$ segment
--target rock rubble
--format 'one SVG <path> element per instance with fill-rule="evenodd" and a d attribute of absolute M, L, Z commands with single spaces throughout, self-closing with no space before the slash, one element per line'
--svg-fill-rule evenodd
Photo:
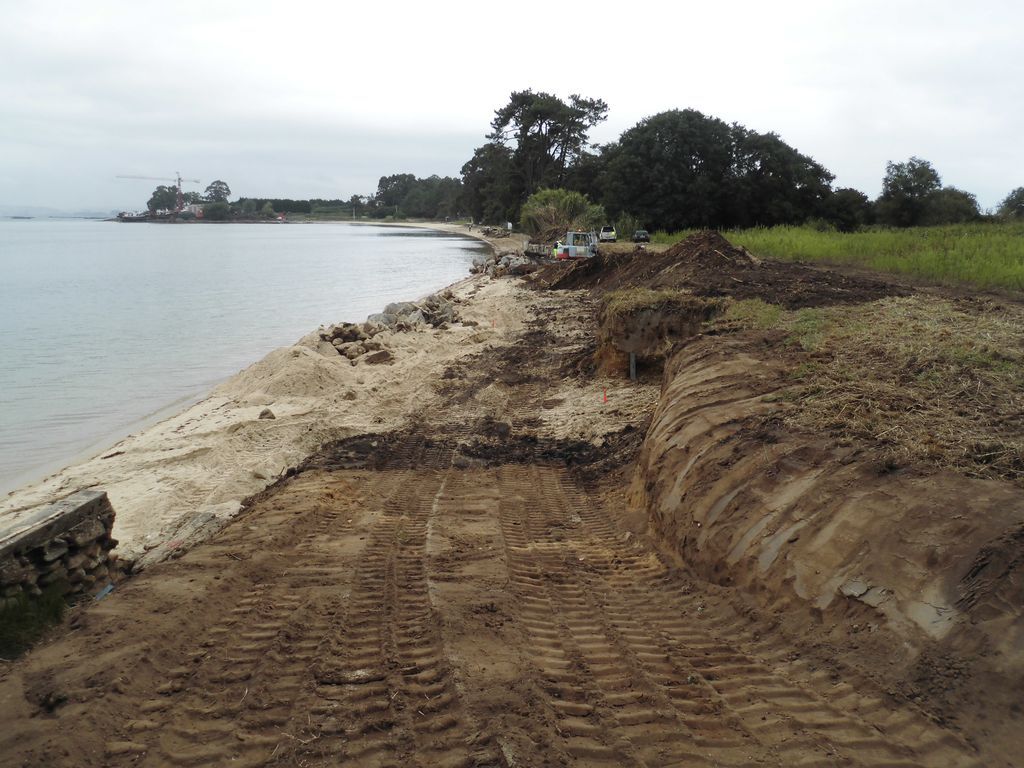
<path fill-rule="evenodd" d="M 405 332 L 424 327 L 444 329 L 459 321 L 454 295 L 448 290 L 430 295 L 418 302 L 399 302 L 388 304 L 382 312 L 370 315 L 364 323 L 341 323 L 332 325 L 321 331 L 320 338 L 335 347 L 339 354 L 352 361 L 353 365 L 360 361 L 370 364 L 390 362 L 393 356 L 381 338 L 374 338 L 385 332 Z"/>

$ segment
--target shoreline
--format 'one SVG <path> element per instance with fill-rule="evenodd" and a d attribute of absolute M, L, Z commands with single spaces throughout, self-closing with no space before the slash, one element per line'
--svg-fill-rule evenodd
<path fill-rule="evenodd" d="M 118 514 L 114 536 L 122 540 L 117 553 L 127 560 L 137 559 L 187 525 L 186 518 L 211 516 L 222 523 L 231 517 L 246 497 L 261 490 L 323 442 L 279 440 L 273 457 L 260 461 L 260 452 L 245 444 L 238 446 L 247 458 L 211 447 L 210 443 L 231 442 L 235 431 L 248 433 L 247 422 L 255 420 L 264 406 L 285 409 L 272 420 L 264 420 L 282 433 L 281 419 L 306 416 L 317 411 L 317 397 L 291 392 L 274 379 L 291 376 L 291 384 L 302 389 L 298 368 L 310 368 L 309 355 L 325 356 L 328 363 L 338 363 L 336 352 L 318 338 L 324 326 L 307 332 L 290 345 L 273 349 L 238 372 L 206 388 L 188 394 L 125 426 L 98 436 L 88 447 L 69 458 L 52 462 L 0 496 L 0 524 L 12 525 L 37 506 L 57 501 L 79 490 L 93 488 L 107 489 Z M 238 477 L 230 466 L 228 483 L 234 492 L 211 488 L 205 496 L 195 490 L 211 483 L 195 476 L 217 470 L 198 460 L 212 450 L 225 454 L 219 458 L 227 466 L 240 461 L 252 478 Z M 487 243 L 494 252 L 502 252 L 493 242 L 479 233 L 466 232 L 464 227 L 426 222 L 421 224 L 387 223 L 382 226 L 434 230 Z M 345 396 L 361 399 L 358 388 L 364 386 L 376 393 L 380 371 L 365 372 L 362 364 Z M 428 296 L 448 292 L 464 295 L 479 276 L 469 274 L 449 285 L 411 299 L 415 304 Z M 391 423 L 389 417 L 343 420 L 361 422 L 365 432 L 382 423 Z M 139 520 L 142 509 L 153 507 L 156 513 Z M 336 426 L 328 413 L 324 435 Z M 203 446 L 189 451 L 189 435 Z M 195 472 L 181 471 L 194 458 Z M 250 381 L 253 370 L 260 370 L 257 382 Z M 171 504 L 160 498 L 169 494 L 176 499 Z M 340 358 L 351 371 L 357 369 L 344 358 Z M 154 469 L 158 471 L 147 479 L 142 476 Z M 308 425 L 310 432 L 320 433 L 314 425 Z M 182 497 L 178 484 L 187 486 Z M 273 438 L 264 447 L 273 447 Z M 161 448 L 164 442 L 175 446 Z"/>

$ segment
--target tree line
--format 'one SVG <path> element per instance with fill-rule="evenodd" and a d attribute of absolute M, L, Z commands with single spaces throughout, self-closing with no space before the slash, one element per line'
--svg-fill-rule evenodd
<path fill-rule="evenodd" d="M 485 221 L 521 220 L 525 205 L 538 190 L 557 189 L 583 194 L 587 201 L 603 206 L 607 220 L 670 231 L 701 227 L 726 229 L 817 222 L 848 232 L 870 224 L 901 227 L 965 222 L 984 218 L 974 194 L 944 184 L 930 162 L 916 157 L 887 164 L 879 198 L 872 200 L 858 189 L 833 187 L 834 174 L 772 133 L 760 133 L 692 109 L 665 111 L 640 121 L 610 144 L 591 145 L 588 130 L 606 118 L 605 102 L 573 95 L 566 102 L 553 95 L 528 91 L 514 92 L 507 105 L 496 111 L 487 140 L 462 168 L 463 203 L 470 215 Z M 999 206 L 997 216 L 1024 218 L 1024 187 L 1013 190 Z"/>
<path fill-rule="evenodd" d="M 967 222 L 984 218 L 974 194 L 944 184 L 930 162 L 916 157 L 886 165 L 881 194 L 874 201 L 858 189 L 833 187 L 834 173 L 791 146 L 775 133 L 760 133 L 692 109 L 670 110 L 645 118 L 608 145 L 592 144 L 589 131 L 607 118 L 608 106 L 603 100 L 572 95 L 566 100 L 545 92 L 513 91 L 507 104 L 496 110 L 484 142 L 462 167 L 460 177 L 417 177 L 409 172 L 380 177 L 376 191 L 344 200 L 243 198 L 228 204 L 229 186 L 215 180 L 202 195 L 186 193 L 186 202 L 203 203 L 207 218 L 254 217 L 290 213 L 342 218 L 468 218 L 483 223 L 519 222 L 531 229 L 560 198 L 571 209 L 619 223 L 621 231 L 634 227 L 669 231 L 704 227 L 724 229 L 815 222 L 847 232 L 872 224 L 900 227 Z M 1024 218 L 1024 186 L 1011 191 L 997 209 L 1000 217 Z M 157 187 L 149 209 L 173 208 L 174 187 Z M 530 205 L 531 196 L 547 194 Z"/>

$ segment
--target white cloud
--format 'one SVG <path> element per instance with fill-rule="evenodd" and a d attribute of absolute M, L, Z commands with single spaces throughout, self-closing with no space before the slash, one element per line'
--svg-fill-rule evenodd
<path fill-rule="evenodd" d="M 525 88 L 604 98 L 612 107 L 608 122 L 594 131 L 594 139 L 607 142 L 644 117 L 665 109 L 690 107 L 764 131 L 770 130 L 837 173 L 837 182 L 877 195 L 886 162 L 918 155 L 932 161 L 946 182 L 976 193 L 989 206 L 1021 183 L 1024 70 L 1015 40 L 1024 12 L 1016 3 L 888 2 L 734 2 L 726 4 L 578 3 L 557 5 L 529 0 L 505 7 L 466 3 L 307 4 L 292 7 L 256 2 L 6 4 L 0 36 L 0 203 L 112 208 L 142 205 L 137 188 L 112 179 L 119 173 L 170 175 L 174 170 L 203 179 L 224 178 L 236 192 L 286 196 L 342 196 L 372 191 L 379 175 L 403 171 L 456 175 L 510 91 Z"/>

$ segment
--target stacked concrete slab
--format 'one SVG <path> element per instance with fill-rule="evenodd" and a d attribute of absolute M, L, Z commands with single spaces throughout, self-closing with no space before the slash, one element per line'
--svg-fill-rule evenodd
<path fill-rule="evenodd" d="M 76 595 L 96 593 L 108 585 L 114 558 L 110 551 L 118 544 L 111 534 L 115 513 L 104 491 L 87 490 L 78 492 L 57 502 L 44 506 L 7 528 L 0 528 L 0 608 L 15 604 L 25 596 L 39 596 L 46 588 L 56 589 L 70 598 Z"/>

